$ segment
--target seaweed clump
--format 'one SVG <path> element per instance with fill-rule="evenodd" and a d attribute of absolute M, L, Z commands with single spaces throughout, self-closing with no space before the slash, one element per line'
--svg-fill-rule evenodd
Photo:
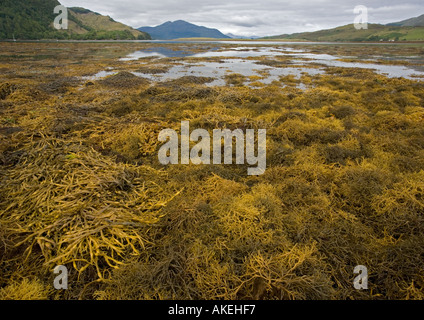
<path fill-rule="evenodd" d="M 25 257 L 29 259 L 32 252 L 40 252 L 44 258 L 44 265 L 49 268 L 62 264 L 70 264 L 80 272 L 89 267 L 95 268 L 98 277 L 102 278 L 105 267 L 117 267 L 127 255 L 137 255 L 149 242 L 141 230 L 146 227 L 157 222 L 161 216 L 161 210 L 172 197 L 159 183 L 165 178 L 164 174 L 148 167 L 119 164 L 95 151 L 80 144 L 48 137 L 43 137 L 29 142 L 18 164 L 2 176 L 0 193 L 4 195 L 9 194 L 8 198 L 2 199 L 0 219 L 6 233 L 13 232 L 22 238 L 16 246 L 25 246 Z"/>
<path fill-rule="evenodd" d="M 244 83 L 260 79 L 229 72 L 225 79 L 227 86 L 213 86 L 212 78 L 188 76 L 155 84 L 131 73 L 139 67 L 140 61 L 117 61 L 130 50 L 145 49 L 146 44 L 55 43 L 55 64 L 65 66 L 60 76 L 51 67 L 51 43 L 4 43 L 0 49 L 11 57 L 1 67 L 0 86 L 0 298 L 71 299 L 424 299 L 424 174 L 423 85 L 420 81 L 387 77 L 366 69 L 319 66 L 324 74 L 281 77 L 276 81 L 253 88 Z M 190 129 L 204 129 L 211 133 L 215 129 L 267 129 L 267 168 L 262 176 L 246 176 L 246 165 L 161 165 L 156 157 L 161 144 L 157 138 L 160 131 L 169 127 L 179 132 L 183 120 L 190 121 Z M 313 46 L 308 43 L 308 50 L 345 55 L 367 54 L 365 46 Z M 69 271 L 69 290 L 52 291 L 53 267 L 65 264 Z M 85 85 L 73 78 L 103 70 L 107 65 L 122 72 Z M 353 285 L 356 265 L 369 267 L 368 290 L 356 290 Z M 406 45 L 401 47 L 379 46 L 375 50 L 420 55 L 422 48 Z M 160 63 L 142 67 L 154 74 L 159 64 L 165 69 L 175 64 L 175 59 L 159 59 Z M 287 60 L 264 60 L 270 68 L 284 67 Z M 34 46 L 50 58 L 32 59 Z M 33 69 L 44 71 L 34 76 Z M 180 44 L 168 44 L 174 49 Z"/>
<path fill-rule="evenodd" d="M 129 72 L 125 71 L 122 71 L 114 75 L 109 76 L 104 79 L 97 81 L 101 84 L 105 86 L 110 87 L 122 89 L 126 89 L 138 87 L 139 86 L 148 84 L 149 82 L 150 81 L 145 78 L 139 77 Z"/>

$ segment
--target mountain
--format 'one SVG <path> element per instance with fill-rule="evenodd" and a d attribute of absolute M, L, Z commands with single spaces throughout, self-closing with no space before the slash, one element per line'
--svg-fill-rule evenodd
<path fill-rule="evenodd" d="M 182 20 L 178 20 L 173 22 L 169 21 L 161 25 L 154 27 L 141 27 L 137 29 L 151 35 L 152 39 L 163 40 L 169 40 L 183 38 L 230 38 L 218 30 L 196 25 Z"/>
<path fill-rule="evenodd" d="M 241 36 L 235 35 L 231 33 L 227 33 L 226 35 L 230 38 L 235 39 L 257 39 L 261 37 L 255 36 L 249 36 L 251 37 L 245 36 Z"/>
<path fill-rule="evenodd" d="M 31 40 L 40 39 L 150 39 L 149 35 L 118 22 L 109 17 L 98 14 L 86 9 L 80 8 L 68 8 L 68 30 L 56 30 L 53 26 L 54 20 L 58 14 L 54 14 L 54 8 L 61 4 L 56 0 L 1 0 L 0 15 L 0 39 L 27 39 Z"/>
<path fill-rule="evenodd" d="M 424 14 L 418 17 L 412 18 L 398 22 L 386 24 L 389 26 L 395 26 L 414 27 L 424 27 Z"/>
<path fill-rule="evenodd" d="M 355 29 L 353 24 L 347 25 L 331 29 L 312 32 L 297 33 L 274 36 L 263 38 L 266 39 L 276 39 L 297 40 L 320 41 L 390 41 L 424 41 L 424 27 L 389 26 L 378 24 L 368 24 L 368 29 Z"/>

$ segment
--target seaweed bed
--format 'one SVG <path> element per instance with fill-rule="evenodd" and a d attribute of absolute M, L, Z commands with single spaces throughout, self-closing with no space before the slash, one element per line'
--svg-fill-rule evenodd
<path fill-rule="evenodd" d="M 245 85 L 243 75 L 227 74 L 225 86 L 207 86 L 212 79 L 188 76 L 160 83 L 130 73 L 141 69 L 145 74 L 166 72 L 168 65 L 181 63 L 184 58 L 140 59 L 136 61 L 121 61 L 121 57 L 150 44 L 78 43 L 1 43 L 0 57 L 0 299 L 424 299 L 424 83 L 421 79 L 390 78 L 366 69 L 326 67 L 324 74 L 281 77 L 279 81 L 254 87 Z M 167 127 L 178 130 L 181 120 L 189 120 L 192 128 L 267 129 L 267 170 L 262 176 L 247 176 L 244 165 L 188 165 L 162 166 L 158 161 L 158 133 Z M 370 48 L 360 46 L 320 46 L 308 47 L 318 53 L 365 56 Z M 379 46 L 373 49 L 373 54 L 423 55 L 423 46 L 406 45 L 401 47 Z M 69 268 L 69 290 L 53 290 L 54 267 L 61 264 Z M 368 290 L 355 290 L 353 268 L 364 264 L 369 270 Z M 87 81 L 82 78 L 112 67 L 119 73 L 104 78 Z M 263 57 L 263 65 L 290 66 L 288 61 Z M 193 44 L 193 51 L 202 51 L 202 45 Z"/>

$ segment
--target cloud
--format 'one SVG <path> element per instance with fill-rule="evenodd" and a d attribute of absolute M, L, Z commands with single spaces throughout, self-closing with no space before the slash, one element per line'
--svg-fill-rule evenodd
<path fill-rule="evenodd" d="M 222 22 L 224 22 L 237 26 L 250 28 L 255 27 L 259 27 L 263 26 L 267 24 L 264 19 L 250 15 L 246 14 L 242 15 L 236 14 L 235 15 L 231 15 L 224 19 L 223 20 Z"/>
<path fill-rule="evenodd" d="M 365 0 L 356 4 L 349 0 L 340 0 L 336 2 L 332 0 L 298 0 L 294 1 L 280 0 L 234 0 L 230 2 L 215 0 L 182 0 L 178 1 L 170 0 L 93 0 L 89 1 L 73 0 L 58 0 L 67 7 L 79 6 L 110 16 L 116 20 L 136 28 L 142 26 L 155 26 L 167 21 L 184 20 L 197 24 L 218 29 L 225 33 L 230 33 L 248 36 L 253 35 L 263 36 L 326 29 L 342 25 L 353 23 L 355 16 L 352 9 L 357 5 L 366 5 L 369 9 L 369 22 L 376 23 L 385 23 L 398 21 L 413 17 L 424 13 L 424 5 L 422 0 L 407 0 L 401 3 L 397 0 Z"/>

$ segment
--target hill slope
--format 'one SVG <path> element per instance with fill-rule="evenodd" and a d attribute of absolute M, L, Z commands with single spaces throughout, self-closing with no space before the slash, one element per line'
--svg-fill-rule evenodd
<path fill-rule="evenodd" d="M 55 14 L 53 12 L 54 7 L 61 4 L 56 0 L 2 0 L 0 8 L 0 39 L 11 39 L 14 37 L 18 39 L 39 39 L 45 37 L 54 37 L 56 30 L 49 24 L 52 24 L 55 18 Z"/>
<path fill-rule="evenodd" d="M 323 30 L 312 32 L 299 33 L 279 35 L 280 36 L 265 37 L 268 39 L 297 39 L 313 41 L 381 41 L 379 40 L 388 41 L 392 40 L 401 41 L 424 41 L 424 27 L 387 26 L 378 24 L 368 24 L 368 29 L 361 29 L 359 30 L 355 29 L 353 24 L 339 27 L 333 29 Z"/>
<path fill-rule="evenodd" d="M 124 24 L 117 22 L 108 16 L 104 16 L 98 13 L 83 8 L 73 7 L 68 9 L 68 18 L 69 22 L 68 27 L 68 32 L 72 38 L 91 39 L 136 39 L 141 40 L 150 39 L 150 36 L 146 33 L 132 28 Z"/>
<path fill-rule="evenodd" d="M 0 10 L 0 39 L 27 39 L 31 40 L 36 39 L 151 39 L 148 34 L 141 32 L 123 24 L 115 21 L 109 17 L 98 14 L 82 8 L 68 8 L 68 30 L 54 30 L 53 23 L 56 16 L 53 11 L 56 6 L 60 5 L 59 1 L 55 0 L 2 0 Z"/>
<path fill-rule="evenodd" d="M 415 27 L 424 27 L 424 14 L 418 17 L 412 18 L 398 22 L 387 24 L 389 26 L 396 26 Z"/>
<path fill-rule="evenodd" d="M 154 27 L 141 27 L 137 29 L 151 35 L 152 39 L 164 40 L 168 40 L 182 38 L 230 38 L 219 31 L 220 30 L 195 25 L 182 20 L 178 20 L 173 22 L 169 21 L 161 25 Z"/>

